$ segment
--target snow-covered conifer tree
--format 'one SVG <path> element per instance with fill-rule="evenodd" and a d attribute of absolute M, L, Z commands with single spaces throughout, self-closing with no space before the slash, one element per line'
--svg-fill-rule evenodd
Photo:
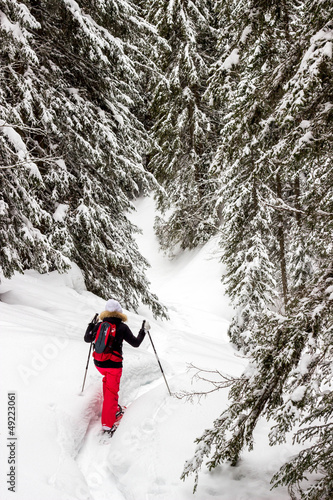
<path fill-rule="evenodd" d="M 158 220 L 156 226 L 162 247 L 167 248 L 179 244 L 183 248 L 190 248 L 204 241 L 217 230 L 218 214 L 210 207 L 210 198 L 215 186 L 213 179 L 209 178 L 208 173 L 215 137 L 215 126 L 208 103 L 202 99 L 208 75 L 208 70 L 212 57 L 215 40 L 214 31 L 211 26 L 211 13 L 210 4 L 201 0 L 189 1 L 166 1 L 155 0 L 150 2 L 148 18 L 157 28 L 159 33 L 168 42 L 168 47 L 157 54 L 162 75 L 152 92 L 152 100 L 149 112 L 153 122 L 152 129 L 153 146 L 149 156 L 148 168 L 152 170 L 164 188 L 159 198 L 159 208 L 164 212 L 168 211 L 168 215 Z"/>
<path fill-rule="evenodd" d="M 34 87 L 32 67 L 38 65 L 38 57 L 33 47 L 33 30 L 39 29 L 39 23 L 24 4 L 13 0 L 0 1 L 0 62 L 0 156 L 1 160 L 0 171 L 1 194 L 0 233 L 1 241 L 0 256 L 3 275 L 9 278 L 16 270 L 21 271 L 28 267 L 33 267 L 42 272 L 46 272 L 55 267 L 61 270 L 65 269 L 67 264 L 65 256 L 49 243 L 48 234 L 53 224 L 52 216 L 40 202 L 40 193 L 46 189 L 40 170 L 41 163 L 47 161 L 48 152 L 42 151 L 36 155 L 36 145 L 30 138 L 34 135 L 47 142 L 46 134 L 39 122 L 31 118 L 32 112 L 31 108 L 32 94 L 39 91 Z"/>
<path fill-rule="evenodd" d="M 226 224 L 223 230 L 229 292 L 237 300 L 246 301 L 249 280 L 243 271 L 249 267 L 244 257 L 250 254 L 255 236 L 248 227 L 259 217 L 265 224 L 253 225 L 264 244 L 260 252 L 271 266 L 271 272 L 253 284 L 249 297 L 251 329 L 246 322 L 238 322 L 233 332 L 240 346 L 247 341 L 249 366 L 230 390 L 230 406 L 199 439 L 195 457 L 185 465 L 184 477 L 192 472 L 197 473 L 206 457 L 210 470 L 225 460 L 236 464 L 244 447 L 253 448 L 253 432 L 260 418 L 265 417 L 272 421 L 271 444 L 283 441 L 296 426 L 295 440 L 305 447 L 273 477 L 273 485 L 286 484 L 293 499 L 328 500 L 332 495 L 332 369 L 330 360 L 332 355 L 332 296 L 333 172 L 331 167 L 332 135 L 332 4 L 310 0 L 293 6 L 291 2 L 242 2 L 238 7 L 245 7 L 239 19 L 245 19 L 246 9 L 255 23 L 246 29 L 246 57 L 237 42 L 237 35 L 228 40 L 230 54 L 236 55 L 230 68 L 222 67 L 211 80 L 211 89 L 219 89 L 218 101 L 224 110 L 225 133 L 213 167 L 213 174 L 221 177 L 220 203 Z M 277 289 L 283 299 L 283 307 L 262 295 L 265 307 L 256 308 L 254 299 L 263 289 L 274 268 L 281 285 Z M 276 46 L 270 48 L 268 32 Z M 260 56 L 265 56 L 268 60 L 259 65 Z M 311 479 L 308 485 L 303 479 Z"/>
<path fill-rule="evenodd" d="M 290 15 L 286 4 L 277 14 L 275 5 L 261 5 L 255 8 L 252 2 L 217 2 L 216 9 L 220 26 L 220 59 L 213 65 L 206 95 L 221 114 L 221 139 L 219 148 L 209 172 L 220 184 L 213 199 L 221 213 L 221 233 L 222 259 L 227 269 L 223 280 L 227 285 L 227 291 L 234 300 L 238 310 L 230 329 L 230 337 L 239 346 L 245 346 L 251 338 L 257 315 L 274 305 L 278 287 L 282 289 L 285 282 L 284 248 L 280 246 L 280 252 L 274 252 L 283 236 L 284 229 L 283 220 L 276 223 L 281 214 L 276 214 L 271 206 L 274 200 L 276 181 L 269 162 L 262 161 L 268 144 L 275 139 L 275 130 L 270 124 L 271 108 L 277 98 L 270 85 L 271 74 L 287 50 L 287 42 L 290 35 L 288 20 Z M 266 90 L 272 94 L 265 99 L 261 98 Z M 281 264 L 278 273 L 275 260 Z"/>
<path fill-rule="evenodd" d="M 138 14 L 138 8 L 127 1 L 107 0 L 96 3 L 81 1 L 41 1 L 21 3 L 13 0 L 0 3 L 2 32 L 13 31 L 12 42 L 2 52 L 4 60 L 8 60 L 8 68 L 2 66 L 2 79 L 9 90 L 2 97 L 0 119 L 9 124 L 20 137 L 25 149 L 24 165 L 17 165 L 15 149 L 6 159 L 5 167 L 16 164 L 11 176 L 19 169 L 27 179 L 28 159 L 35 162 L 35 175 L 40 183 L 30 195 L 35 195 L 35 204 L 45 217 L 33 220 L 19 211 L 14 214 L 23 227 L 32 225 L 40 236 L 38 242 L 43 248 L 47 269 L 36 265 L 29 256 L 17 259 L 16 270 L 34 266 L 40 270 L 61 269 L 69 259 L 77 262 L 83 271 L 87 285 L 92 290 L 104 296 L 115 295 L 126 305 L 136 307 L 140 298 L 151 305 L 157 313 L 162 311 L 155 297 L 148 290 L 148 283 L 143 273 L 147 264 L 140 254 L 133 238 L 134 229 L 125 214 L 131 209 L 131 198 L 148 190 L 154 183 L 153 177 L 144 171 L 142 157 L 147 139 L 143 126 L 136 115 L 141 106 L 140 83 L 142 65 L 147 65 L 142 45 L 146 38 L 141 35 L 149 30 L 149 26 Z M 23 60 L 21 48 L 23 41 L 27 47 L 28 63 Z M 2 142 L 5 152 L 8 141 L 3 129 Z M 24 42 L 24 27 L 28 22 L 30 30 Z M 13 199 L 13 186 L 7 190 L 7 199 Z M 15 268 L 6 267 L 7 276 Z M 5 226 L 13 227 L 8 219 Z"/>

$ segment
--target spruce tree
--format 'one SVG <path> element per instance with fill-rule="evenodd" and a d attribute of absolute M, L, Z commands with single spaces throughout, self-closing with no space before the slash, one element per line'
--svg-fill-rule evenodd
<path fill-rule="evenodd" d="M 206 95 L 221 114 L 221 139 L 219 148 L 209 172 L 220 185 L 213 199 L 221 213 L 221 231 L 222 260 L 226 265 L 226 273 L 223 280 L 227 287 L 227 291 L 234 300 L 237 311 L 229 331 L 231 338 L 236 345 L 248 349 L 258 314 L 275 305 L 279 288 L 285 289 L 285 250 L 282 244 L 285 228 L 280 213 L 276 213 L 272 207 L 276 197 L 277 181 L 272 172 L 271 164 L 265 157 L 266 149 L 276 142 L 276 131 L 271 116 L 271 110 L 280 95 L 271 89 L 271 75 L 287 52 L 290 27 L 287 21 L 290 16 L 287 5 L 277 14 L 275 4 L 271 6 L 264 4 L 254 8 L 253 2 L 217 2 L 216 10 L 220 26 L 220 58 L 213 66 Z M 262 98 L 267 91 L 267 99 Z M 277 273 L 276 264 L 280 267 Z"/>
<path fill-rule="evenodd" d="M 33 83 L 33 67 L 38 65 L 38 57 L 33 47 L 33 38 L 32 31 L 40 28 L 39 23 L 24 4 L 12 0 L 0 1 L 0 34 L 1 38 L 0 51 L 0 154 L 1 161 L 0 170 L 1 205 L 0 220 L 0 230 L 1 246 L 0 251 L 1 269 L 4 276 L 9 277 L 16 271 L 22 271 L 29 266 L 45 273 L 55 267 L 62 271 L 68 267 L 68 258 L 49 243 L 48 234 L 53 224 L 52 216 L 40 201 L 40 195 L 46 188 L 40 169 L 41 163 L 48 161 L 49 152 L 45 149 L 38 154 L 36 145 L 30 138 L 35 135 L 48 144 L 47 134 L 38 120 L 33 117 L 32 96 L 38 92 Z"/>
<path fill-rule="evenodd" d="M 191 248 L 206 241 L 216 231 L 218 224 L 218 213 L 211 210 L 210 199 L 215 187 L 214 180 L 209 178 L 208 170 L 211 159 L 216 132 L 212 112 L 207 101 L 202 99 L 208 75 L 208 68 L 212 58 L 215 39 L 212 21 L 210 4 L 201 0 L 189 1 L 168 1 L 154 0 L 149 3 L 148 20 L 156 26 L 161 37 L 165 39 L 168 45 L 157 54 L 162 77 L 154 85 L 149 112 L 152 123 L 152 148 L 149 154 L 148 168 L 152 171 L 164 189 L 158 198 L 158 207 L 164 215 L 157 220 L 156 229 L 163 249 L 178 245 L 182 248 Z"/>
<path fill-rule="evenodd" d="M 155 296 L 149 292 L 144 272 L 148 264 L 140 254 L 133 238 L 135 230 L 125 214 L 132 209 L 131 200 L 140 193 L 147 192 L 155 183 L 154 178 L 143 170 L 142 157 L 148 139 L 138 117 L 142 103 L 140 92 L 141 67 L 148 64 L 143 51 L 143 32 L 152 31 L 139 15 L 137 7 L 128 2 L 106 0 L 97 3 L 68 1 L 38 1 L 21 3 L 14 1 L 0 3 L 0 10 L 17 27 L 7 48 L 2 53 L 9 69 L 3 66 L 2 75 L 8 93 L 3 96 L 0 118 L 20 135 L 28 158 L 36 163 L 35 171 L 40 183 L 31 194 L 45 217 L 33 220 L 16 210 L 15 215 L 23 229 L 32 224 L 37 233 L 42 255 L 47 266 L 36 266 L 32 258 L 17 258 L 17 265 L 10 268 L 4 260 L 5 274 L 9 275 L 16 269 L 34 267 L 41 271 L 56 269 L 62 270 L 69 260 L 75 260 L 82 270 L 89 289 L 105 297 L 116 296 L 127 306 L 137 307 L 139 299 L 151 305 L 155 313 L 164 313 Z M 15 34 L 26 24 L 30 20 L 27 46 L 28 62 L 22 60 L 22 39 Z M 5 167 L 15 164 L 15 171 L 20 168 L 25 179 L 27 170 L 26 157 L 23 167 L 17 163 L 14 152 L 11 158 L 7 157 Z M 7 184 L 8 176 L 4 181 L 5 204 L 13 198 L 13 187 Z M 8 219 L 3 226 L 12 228 L 13 221 Z M 4 151 L 9 140 L 2 134 Z"/>
<path fill-rule="evenodd" d="M 272 422 L 270 444 L 282 443 L 289 432 L 294 431 L 294 440 L 304 445 L 302 451 L 281 468 L 272 481 L 273 486 L 287 485 L 293 499 L 326 500 L 332 497 L 332 363 L 332 284 L 333 184 L 331 163 L 332 151 L 332 21 L 332 5 L 327 2 L 306 1 L 296 6 L 287 1 L 258 3 L 241 2 L 234 11 L 224 2 L 220 2 L 222 16 L 226 7 L 226 20 L 236 11 L 244 22 L 238 34 L 233 22 L 226 55 L 211 79 L 211 89 L 218 89 L 217 102 L 224 109 L 225 133 L 211 172 L 221 179 L 221 190 L 218 198 L 226 224 L 223 229 L 227 285 L 236 303 L 248 299 L 250 321 L 234 321 L 231 330 L 235 343 L 247 350 L 249 366 L 240 378 L 234 381 L 230 394 L 230 406 L 199 439 L 194 458 L 185 465 L 183 477 L 193 472 L 197 475 L 204 460 L 210 470 L 226 460 L 236 465 L 244 447 L 253 448 L 253 432 L 260 418 L 265 417 Z M 261 251 L 263 269 L 271 270 L 249 289 L 244 256 L 251 255 L 254 239 L 263 244 Z M 274 300 L 274 294 L 263 295 L 260 308 L 256 307 L 256 297 L 268 286 L 273 268 L 280 284 L 276 290 L 280 295 L 280 301 Z M 241 42 L 244 34 L 247 25 L 244 53 Z M 270 42 L 276 46 L 269 47 L 268 33 L 272 34 Z M 260 213 L 261 224 L 254 225 Z M 267 60 L 259 63 L 263 54 Z M 226 67 L 224 63 L 233 54 Z M 252 224 L 256 235 L 249 229 Z"/>

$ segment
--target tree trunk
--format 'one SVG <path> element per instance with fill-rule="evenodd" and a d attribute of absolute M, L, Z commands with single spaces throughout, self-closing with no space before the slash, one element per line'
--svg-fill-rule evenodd
<path fill-rule="evenodd" d="M 278 215 L 278 232 L 279 252 L 279 256 L 281 272 L 284 303 L 285 308 L 287 307 L 288 299 L 288 289 L 287 274 L 286 265 L 285 250 L 285 246 L 284 227 L 283 214 L 280 212 Z M 279 174 L 277 174 L 276 179 L 277 195 L 282 201 L 282 194 L 281 179 Z"/>
<path fill-rule="evenodd" d="M 301 225 L 301 216 L 300 209 L 301 211 L 300 196 L 300 182 L 299 175 L 297 175 L 294 182 L 295 200 L 295 208 L 299 211 L 297 212 L 296 213 L 296 218 L 297 224 L 300 229 Z"/>

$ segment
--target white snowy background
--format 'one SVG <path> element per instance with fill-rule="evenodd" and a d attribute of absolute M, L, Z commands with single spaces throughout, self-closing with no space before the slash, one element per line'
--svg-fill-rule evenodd
<path fill-rule="evenodd" d="M 1 383 L 0 406 L 1 423 L 0 446 L 0 498 L 20 500 L 234 500 L 282 500 L 290 498 L 285 488 L 270 490 L 270 479 L 287 458 L 296 453 L 291 444 L 269 448 L 267 436 L 268 422 L 261 421 L 255 433 L 255 447 L 253 453 L 245 452 L 238 466 L 223 465 L 210 472 L 202 469 L 197 492 L 193 497 L 193 477 L 181 482 L 180 477 L 185 461 L 193 456 L 195 446 L 194 441 L 228 405 L 227 390 L 216 392 L 193 402 L 172 397 L 168 393 L 148 338 L 136 349 L 124 344 L 124 365 L 119 401 L 128 408 L 114 437 L 106 443 L 100 439 L 100 418 L 102 391 L 101 377 L 90 361 L 84 394 L 81 390 L 89 348 L 83 340 L 84 330 L 94 314 L 103 310 L 104 300 L 86 291 L 80 270 L 74 266 L 68 274 L 60 275 L 56 272 L 44 276 L 30 270 L 0 284 L 1 343 L 0 354 Z M 149 319 L 153 339 L 172 392 L 211 389 L 209 384 L 193 380 L 187 366 L 192 363 L 202 369 L 215 370 L 238 376 L 247 364 L 228 342 L 227 329 L 233 313 L 219 281 L 223 268 L 219 262 L 217 241 L 213 239 L 200 249 L 183 253 L 171 260 L 159 252 L 153 231 L 154 203 L 150 197 L 136 201 L 137 212 L 131 218 L 144 231 L 137 239 L 140 249 L 152 266 L 148 273 L 152 290 L 168 308 L 170 321 L 155 321 L 147 308 L 141 307 L 138 315 L 127 311 L 129 328 L 137 335 L 143 319 Z M 7 395 L 10 390 L 17 394 L 16 448 L 16 493 L 8 492 Z"/>

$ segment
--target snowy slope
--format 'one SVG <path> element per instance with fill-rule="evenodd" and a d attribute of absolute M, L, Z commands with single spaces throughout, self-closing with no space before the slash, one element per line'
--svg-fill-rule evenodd
<path fill-rule="evenodd" d="M 128 407 L 118 431 L 107 445 L 100 440 L 101 377 L 91 362 L 83 395 L 81 389 L 89 348 L 82 340 L 86 325 L 95 313 L 103 310 L 104 301 L 85 290 L 80 271 L 75 266 L 67 275 L 52 274 L 41 276 L 32 270 L 0 284 L 0 315 L 1 331 L 0 368 L 1 372 L 0 499 L 33 500 L 185 500 L 194 498 L 201 500 L 283 500 L 290 498 L 284 489 L 270 491 L 269 478 L 293 451 L 290 446 L 269 448 L 266 437 L 267 424 L 262 422 L 256 434 L 256 449 L 251 454 L 245 453 L 240 465 L 231 469 L 227 464 L 210 473 L 203 470 L 195 498 L 192 492 L 193 480 L 183 482 L 179 480 L 185 460 L 194 455 L 194 440 L 227 406 L 227 392 L 213 393 L 197 404 L 169 396 L 148 338 L 137 350 L 125 345 L 125 360 L 119 401 Z M 137 201 L 137 213 L 131 217 L 144 232 L 138 236 L 138 245 L 153 267 L 149 271 L 152 289 L 169 309 L 170 321 L 156 321 L 145 307 L 141 308 L 138 315 L 128 311 L 128 324 L 136 335 L 144 317 L 150 321 L 154 341 L 172 391 L 197 390 L 209 387 L 202 382 L 193 382 L 187 367 L 190 362 L 204 369 L 217 369 L 232 375 L 241 374 L 245 364 L 230 345 L 226 334 L 232 311 L 220 285 L 221 266 L 216 255 L 216 242 L 212 240 L 202 248 L 181 254 L 171 261 L 160 253 L 152 230 L 154 209 L 153 201 L 148 198 Z M 15 495 L 7 489 L 8 458 L 7 392 L 16 392 Z"/>

